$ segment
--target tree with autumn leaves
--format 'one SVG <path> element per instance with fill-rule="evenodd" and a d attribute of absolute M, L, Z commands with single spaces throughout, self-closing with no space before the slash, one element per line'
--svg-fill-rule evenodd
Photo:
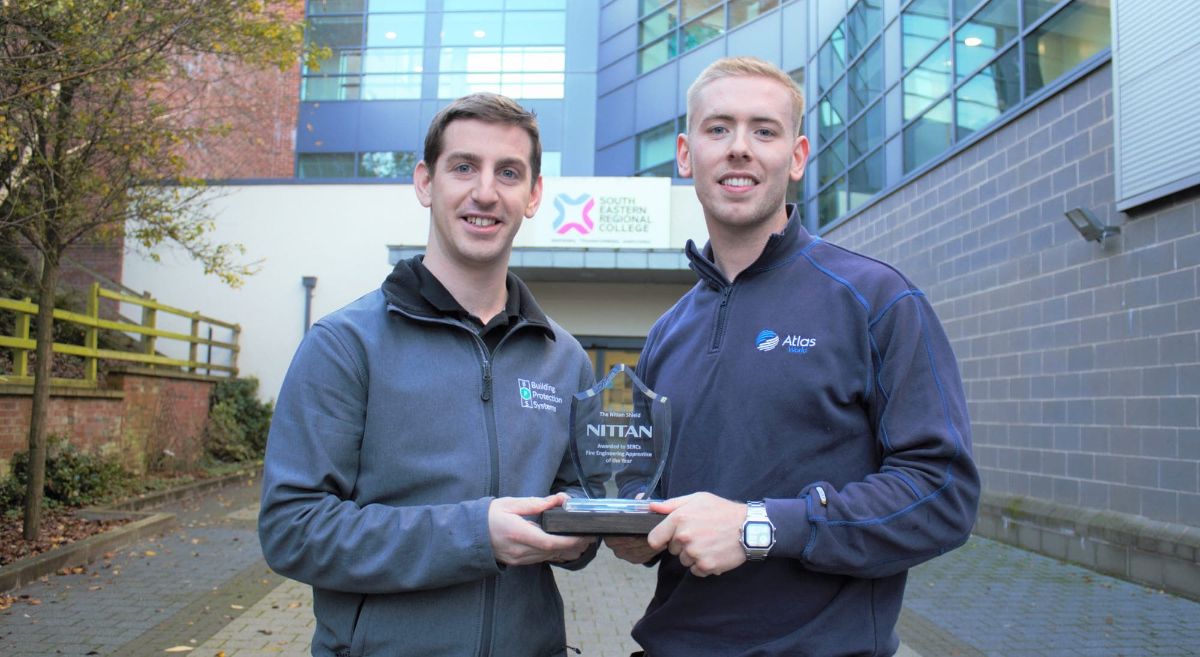
<path fill-rule="evenodd" d="M 40 256 L 39 305 L 29 448 L 28 489 L 25 502 L 24 537 L 31 540 L 39 534 L 46 451 L 46 421 L 51 373 L 52 313 L 63 254 L 69 246 L 84 241 L 122 237 L 125 243 L 153 254 L 156 247 L 171 243 L 191 254 L 208 272 L 235 286 L 248 272 L 238 245 L 216 243 L 208 237 L 213 222 L 206 209 L 204 181 L 189 176 L 185 153 L 228 129 L 229 122 L 215 108 L 198 106 L 205 88 L 239 73 L 269 67 L 287 71 L 305 57 L 302 0 L 263 2 L 259 0 L 0 0 L 0 228 L 14 229 Z"/>

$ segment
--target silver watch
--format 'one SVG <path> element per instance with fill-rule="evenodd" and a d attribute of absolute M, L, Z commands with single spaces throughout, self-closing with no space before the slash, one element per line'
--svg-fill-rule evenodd
<path fill-rule="evenodd" d="M 740 541 L 744 549 L 747 560 L 760 560 L 765 559 L 776 542 L 775 533 L 776 528 L 767 515 L 764 501 L 749 501 L 747 505 L 747 515 L 743 523 Z"/>

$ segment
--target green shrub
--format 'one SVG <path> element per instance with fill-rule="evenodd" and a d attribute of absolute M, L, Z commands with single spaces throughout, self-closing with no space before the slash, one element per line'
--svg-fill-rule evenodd
<path fill-rule="evenodd" d="M 206 439 L 206 452 L 215 460 L 225 462 L 237 462 L 261 458 L 264 453 L 273 409 L 272 404 L 259 401 L 257 395 L 259 383 L 255 377 L 223 380 L 214 387 L 210 400 L 209 423 Z"/>
<path fill-rule="evenodd" d="M 206 434 L 205 449 L 209 456 L 218 461 L 229 462 L 240 462 L 253 458 L 254 453 L 246 437 L 246 432 L 238 421 L 234 406 L 227 402 L 219 402 L 210 409 Z"/>
<path fill-rule="evenodd" d="M 48 506 L 66 506 L 71 507 L 92 505 L 127 492 L 136 484 L 136 478 L 113 459 L 80 451 L 63 436 L 51 436 L 48 441 L 45 471 L 45 500 Z M 22 508 L 28 480 L 29 452 L 19 452 L 12 457 L 12 473 L 0 483 L 0 501 L 6 509 Z"/>

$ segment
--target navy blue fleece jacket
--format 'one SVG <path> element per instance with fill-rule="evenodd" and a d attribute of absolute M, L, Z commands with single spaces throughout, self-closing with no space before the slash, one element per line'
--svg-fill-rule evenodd
<path fill-rule="evenodd" d="M 633 635 L 654 657 L 892 655 L 899 646 L 895 631 L 908 568 L 965 543 L 975 519 L 980 484 L 971 456 L 967 410 L 957 365 L 945 334 L 924 294 L 892 267 L 808 235 L 793 212 L 784 233 L 771 236 L 761 256 L 730 284 L 711 260 L 711 250 L 686 249 L 700 280 L 650 331 L 639 367 L 644 382 L 672 400 L 673 444 L 660 492 L 666 498 L 704 490 L 737 501 L 764 499 L 779 540 L 765 561 L 749 562 L 723 575 L 697 579 L 667 553 L 659 567 L 657 591 Z"/>

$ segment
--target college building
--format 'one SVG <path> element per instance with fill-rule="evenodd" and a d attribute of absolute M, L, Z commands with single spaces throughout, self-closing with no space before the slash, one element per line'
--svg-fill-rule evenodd
<path fill-rule="evenodd" d="M 319 67 L 293 71 L 285 145 L 293 168 L 268 167 L 215 182 L 216 239 L 242 242 L 262 269 L 238 291 L 222 288 L 184 260 L 124 258 L 123 283 L 242 323 L 242 373 L 258 376 L 272 396 L 309 321 L 376 287 L 397 260 L 422 251 L 429 219 L 410 188 L 428 122 L 449 100 L 475 90 L 504 92 L 538 113 L 544 142 L 545 195 L 537 216 L 523 226 L 511 261 L 547 311 L 588 347 L 601 373 L 617 362 L 634 363 L 650 323 L 696 281 L 680 251 L 689 238 L 703 243 L 706 230 L 689 181 L 675 177 L 675 137 L 686 128 L 686 88 L 705 66 L 724 55 L 753 55 L 775 62 L 805 91 L 804 129 L 813 146 L 805 178 L 788 192 L 810 233 L 897 266 L 932 300 L 956 351 L 970 404 L 974 449 L 986 493 L 976 532 L 1193 597 L 1200 596 L 1200 125 L 1190 101 L 1200 98 L 1200 15 L 1187 0 L 463 0 L 309 0 L 309 38 L 329 48 Z M 820 335 L 819 316 L 781 319 L 806 334 Z"/>

